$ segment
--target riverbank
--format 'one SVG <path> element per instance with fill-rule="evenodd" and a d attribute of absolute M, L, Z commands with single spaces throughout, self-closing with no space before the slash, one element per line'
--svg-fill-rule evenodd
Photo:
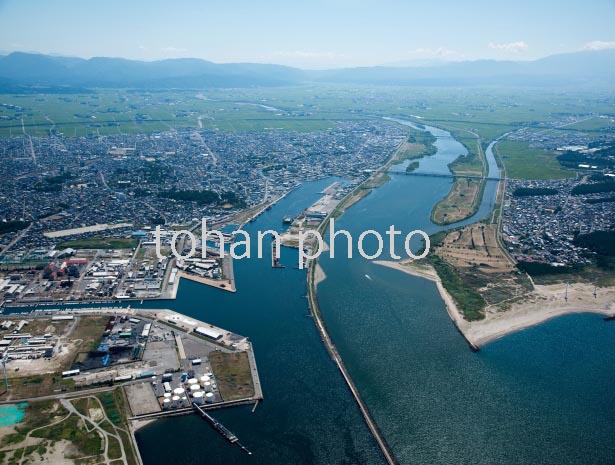
<path fill-rule="evenodd" d="M 419 264 L 410 260 L 397 262 L 389 261 L 374 261 L 375 264 L 395 269 L 411 275 L 435 282 L 439 292 L 446 305 L 447 311 L 453 322 L 471 346 L 479 348 L 495 340 L 512 333 L 531 327 L 560 316 L 579 313 L 592 313 L 610 316 L 615 315 L 615 288 L 599 288 L 594 297 L 594 286 L 582 283 L 568 285 L 568 299 L 566 300 L 566 284 L 546 285 L 536 285 L 534 290 L 524 298 L 506 303 L 506 308 L 493 306 L 487 309 L 485 319 L 471 322 L 464 319 L 453 299 L 443 286 L 434 268 L 427 264 Z"/>

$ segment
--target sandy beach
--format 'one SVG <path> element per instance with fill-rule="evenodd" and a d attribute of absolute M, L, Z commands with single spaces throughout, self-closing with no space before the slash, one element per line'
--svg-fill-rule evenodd
<path fill-rule="evenodd" d="M 317 262 L 315 266 L 314 283 L 315 287 L 316 286 L 326 279 L 326 275 L 324 271 L 318 262 Z"/>
<path fill-rule="evenodd" d="M 412 275 L 434 281 L 445 304 L 450 317 L 471 345 L 481 347 L 489 342 L 514 332 L 533 326 L 562 315 L 578 313 L 594 313 L 611 316 L 615 313 L 615 288 L 598 288 L 594 298 L 594 285 L 579 283 L 571 284 L 568 289 L 568 300 L 565 299 L 566 291 L 566 284 L 542 285 L 536 285 L 534 290 L 521 300 L 509 304 L 506 310 L 496 306 L 487 307 L 485 319 L 479 321 L 469 322 L 464 319 L 451 296 L 444 288 L 434 269 L 429 265 L 407 260 L 398 262 L 388 261 L 374 261 L 376 264 L 393 268 Z"/>

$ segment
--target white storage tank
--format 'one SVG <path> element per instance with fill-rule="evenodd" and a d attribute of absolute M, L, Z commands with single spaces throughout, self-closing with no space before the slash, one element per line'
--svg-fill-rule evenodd
<path fill-rule="evenodd" d="M 173 408 L 177 408 L 180 400 L 180 397 L 176 395 L 172 397 L 172 406 Z"/>
<path fill-rule="evenodd" d="M 164 394 L 164 398 L 166 399 L 170 399 L 172 395 L 170 392 L 165 392 Z"/>
<path fill-rule="evenodd" d="M 186 396 L 183 396 L 181 399 L 182 408 L 183 407 L 187 407 L 189 406 L 189 402 Z"/>
<path fill-rule="evenodd" d="M 212 391 L 212 387 L 211 382 L 207 381 L 208 382 L 205 382 L 203 386 L 206 392 L 210 392 Z"/>
<path fill-rule="evenodd" d="M 176 396 L 181 396 L 185 394 L 185 389 L 180 387 L 173 389 L 173 394 Z"/>
<path fill-rule="evenodd" d="M 209 392 L 208 391 L 205 395 L 205 399 L 206 403 L 210 403 L 210 404 L 214 402 L 214 397 L 213 393 Z"/>
<path fill-rule="evenodd" d="M 190 391 L 192 395 L 200 390 L 200 386 L 197 384 L 190 386 Z"/>
<path fill-rule="evenodd" d="M 166 397 L 163 401 L 163 408 L 164 410 L 168 410 L 170 408 L 171 404 L 171 399 L 167 398 Z"/>
<path fill-rule="evenodd" d="M 203 391 L 196 391 L 193 396 L 193 400 L 196 405 L 201 405 L 203 402 L 203 398 L 205 394 Z"/>
<path fill-rule="evenodd" d="M 206 382 L 210 382 L 211 378 L 207 375 L 203 375 L 200 379 L 200 382 L 203 387 Z"/>
<path fill-rule="evenodd" d="M 189 386 L 194 386 L 192 385 L 198 384 L 198 380 L 195 378 L 189 378 L 187 382 Z"/>

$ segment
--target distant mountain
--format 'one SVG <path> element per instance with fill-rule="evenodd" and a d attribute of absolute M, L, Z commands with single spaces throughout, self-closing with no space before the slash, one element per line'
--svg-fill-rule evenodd
<path fill-rule="evenodd" d="M 53 56 L 16 52 L 0 58 L 0 76 L 26 85 L 76 86 L 95 87 L 181 88 L 200 87 L 230 87 L 275 86 L 293 84 L 303 79 L 303 71 L 285 66 L 261 64 L 219 64 L 197 59 L 173 59 L 149 62 L 137 61 L 118 58 L 92 58 L 87 60 L 79 58 Z"/>
<path fill-rule="evenodd" d="M 603 83 L 612 85 L 615 74 L 615 50 L 605 50 L 601 51 L 588 51 L 556 55 L 533 61 L 520 62 L 487 60 L 455 62 L 433 66 L 397 67 L 371 67 L 321 71 L 311 76 L 318 81 L 363 84 L 404 85 L 469 85 L 490 84 L 513 85 L 566 85 L 582 83 Z"/>
<path fill-rule="evenodd" d="M 489 84 L 508 85 L 568 85 L 605 83 L 611 86 L 615 70 L 615 50 L 604 50 L 560 54 L 533 61 L 520 62 L 487 60 L 426 64 L 414 66 L 382 66 L 310 71 L 280 65 L 246 63 L 220 64 L 198 59 L 172 59 L 149 62 L 103 57 L 87 59 L 16 52 L 0 57 L 0 91 L 11 92 L 17 88 L 33 92 L 43 89 L 69 92 L 73 89 L 100 87 L 120 88 L 125 87 L 149 89 L 227 87 L 280 86 L 311 82 L 381 85 L 441 85 L 460 86 Z"/>

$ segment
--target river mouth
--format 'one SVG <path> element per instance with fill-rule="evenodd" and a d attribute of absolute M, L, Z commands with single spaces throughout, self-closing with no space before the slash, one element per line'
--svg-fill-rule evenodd
<path fill-rule="evenodd" d="M 609 341 L 615 329 L 596 315 L 573 315 L 553 320 L 488 344 L 478 353 L 471 352 L 451 321 L 434 283 L 377 265 L 358 257 L 347 260 L 323 256 L 319 262 L 328 278 L 318 285 L 319 304 L 329 332 L 356 386 L 399 463 L 467 463 L 482 464 L 505 463 L 613 463 L 615 454 L 608 437 L 615 423 L 615 404 L 606 387 L 615 374 L 615 354 Z M 429 221 L 432 205 L 447 194 L 451 181 L 447 179 L 404 176 L 393 176 L 390 180 L 345 213 L 335 225 L 354 234 L 363 229 L 378 229 L 391 222 L 403 229 L 421 229 L 430 233 L 474 222 L 490 213 L 497 188 L 497 181 L 488 181 L 479 210 L 471 219 L 442 228 Z"/>

